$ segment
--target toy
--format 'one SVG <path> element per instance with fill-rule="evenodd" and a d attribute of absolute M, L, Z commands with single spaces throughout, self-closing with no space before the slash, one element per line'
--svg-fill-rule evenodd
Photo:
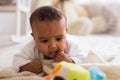
<path fill-rule="evenodd" d="M 52 73 L 47 76 L 45 76 L 45 80 L 106 80 L 106 76 L 100 69 L 96 67 L 92 67 L 88 70 L 84 68 L 83 67 L 76 64 L 65 62 L 60 62 L 62 63 L 58 63 L 54 69 Z"/>
<path fill-rule="evenodd" d="M 89 70 L 91 78 L 91 80 L 106 80 L 106 76 L 99 68 L 95 67 L 91 67 Z"/>
<path fill-rule="evenodd" d="M 89 71 L 82 67 L 78 65 L 66 62 L 60 62 L 62 63 L 58 63 L 55 68 L 51 74 L 45 77 L 45 80 L 90 80 L 90 76 Z"/>

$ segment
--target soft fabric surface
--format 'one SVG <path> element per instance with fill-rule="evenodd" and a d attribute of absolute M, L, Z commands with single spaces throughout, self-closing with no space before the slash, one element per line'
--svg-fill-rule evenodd
<path fill-rule="evenodd" d="M 93 35 L 81 36 L 69 35 L 71 40 L 72 40 L 78 44 L 79 44 L 79 45 L 83 50 L 87 50 L 93 53 L 99 57 L 100 59 L 106 63 L 109 63 L 120 64 L 119 62 L 120 54 L 119 55 L 120 51 L 120 37 L 118 37 L 110 35 Z"/>
<path fill-rule="evenodd" d="M 119 37 L 105 36 L 76 36 L 72 35 L 71 38 L 69 34 L 68 38 L 69 37 L 78 44 L 79 44 L 80 47 L 82 47 L 82 49 L 87 50 L 89 51 L 90 49 L 90 53 L 89 53 L 87 58 L 84 60 L 83 60 L 85 64 L 81 64 L 88 68 L 90 68 L 90 66 L 94 66 L 94 65 L 99 67 L 102 71 L 106 73 L 107 77 L 107 80 L 119 80 L 120 78 L 120 73 L 119 75 L 120 69 L 120 65 L 118 66 L 116 65 L 118 63 L 119 65 L 120 57 L 120 53 L 119 55 L 120 49 L 120 39 Z M 20 73 L 14 72 L 11 68 L 3 69 L 3 67 L 6 67 L 4 66 L 1 68 L 0 66 L 0 80 L 43 80 L 43 78 L 38 75 L 28 72 L 24 72 Z M 51 71 L 47 66 L 46 68 L 46 72 L 51 72 Z M 46 63 L 46 65 L 50 65 L 48 64 Z M 7 57 L 6 60 L 8 59 Z M 109 65 L 107 64 L 110 63 Z M 116 64 L 115 65 L 114 65 L 112 64 Z M 0 59 L 2 59 L 1 57 Z M 9 59 L 10 61 L 10 58 Z M 2 66 L 2 63 L 1 64 Z"/>
<path fill-rule="evenodd" d="M 23 72 L 18 73 L 11 69 L 3 69 L 5 70 L 1 70 L 0 73 L 0 80 L 44 80 L 44 78 L 42 77 L 39 76 L 41 75 L 37 75 L 33 73 L 25 71 Z M 119 75 L 120 70 L 120 66 L 114 65 L 101 65 L 97 64 L 99 65 L 95 65 L 96 66 L 102 70 L 106 75 L 107 76 L 107 80 L 119 80 L 120 78 L 120 73 Z M 83 66 L 87 69 L 88 69 L 92 66 L 94 65 L 85 65 Z"/>
<path fill-rule="evenodd" d="M 104 63 L 105 62 L 101 60 L 97 55 L 92 53 L 91 51 L 90 53 L 86 59 L 82 61 L 85 63 L 80 65 L 84 67 L 87 69 L 88 69 L 93 66 L 97 66 L 99 68 L 106 74 L 107 78 L 107 80 L 119 80 L 120 78 L 120 73 L 119 75 L 120 69 L 120 64 L 119 66 L 117 65 L 108 64 Z M 41 76 L 41 74 L 37 75 L 33 73 L 25 71 L 23 72 L 18 73 L 16 72 L 11 68 L 8 68 L 0 70 L 0 80 L 44 80 L 44 78 L 39 76 Z M 44 66 L 46 70 L 44 70 L 48 73 L 52 72 L 51 71 L 50 69 Z M 46 65 L 50 65 L 48 64 L 46 63 Z"/>
<path fill-rule="evenodd" d="M 96 66 L 103 71 L 106 75 L 107 79 L 105 80 L 120 80 L 120 73 L 119 75 L 120 69 L 120 65 L 111 65 L 107 64 L 109 65 L 99 64 L 97 65 L 94 66 Z M 88 69 L 92 66 L 93 66 L 92 64 L 91 66 L 89 65 L 83 67 L 86 67 Z"/>
<path fill-rule="evenodd" d="M 25 71 L 23 72 L 18 73 L 16 72 L 12 69 L 3 69 L 5 70 L 1 70 L 0 73 L 0 80 L 44 80 L 44 78 L 40 77 L 40 76 L 30 72 Z"/>

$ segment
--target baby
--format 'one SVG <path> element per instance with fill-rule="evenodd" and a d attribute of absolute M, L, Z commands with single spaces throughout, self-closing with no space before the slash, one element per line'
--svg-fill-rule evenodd
<path fill-rule="evenodd" d="M 52 62 L 53 63 L 57 63 L 63 61 L 69 62 L 72 63 L 80 64 L 82 59 L 85 58 L 85 53 L 80 49 L 79 48 L 76 44 L 72 43 L 67 37 L 67 27 L 66 18 L 64 14 L 58 9 L 54 7 L 50 6 L 44 6 L 35 10 L 30 17 L 30 22 L 32 30 L 32 32 L 31 34 L 34 40 L 30 41 L 19 53 L 15 55 L 13 61 L 15 70 L 20 72 L 25 71 L 29 71 L 38 74 L 44 72 L 44 62 L 48 60 L 47 64 L 48 63 L 47 67 L 48 66 L 49 67 L 52 65 L 49 61 L 50 59 Z"/>

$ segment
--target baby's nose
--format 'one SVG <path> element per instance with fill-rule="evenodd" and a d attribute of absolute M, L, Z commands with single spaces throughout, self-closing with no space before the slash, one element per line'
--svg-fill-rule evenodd
<path fill-rule="evenodd" d="M 49 49 L 55 50 L 54 49 L 56 50 L 57 46 L 55 42 L 53 42 L 49 44 Z"/>

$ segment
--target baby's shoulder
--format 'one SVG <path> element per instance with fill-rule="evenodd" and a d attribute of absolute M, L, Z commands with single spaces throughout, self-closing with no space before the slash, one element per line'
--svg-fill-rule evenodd
<path fill-rule="evenodd" d="M 35 48 L 35 44 L 34 40 L 31 40 L 25 44 L 24 49 L 34 49 Z"/>
<path fill-rule="evenodd" d="M 76 41 L 72 35 L 67 34 L 66 40 L 69 47 L 70 46 L 76 45 L 78 44 L 74 41 Z"/>

